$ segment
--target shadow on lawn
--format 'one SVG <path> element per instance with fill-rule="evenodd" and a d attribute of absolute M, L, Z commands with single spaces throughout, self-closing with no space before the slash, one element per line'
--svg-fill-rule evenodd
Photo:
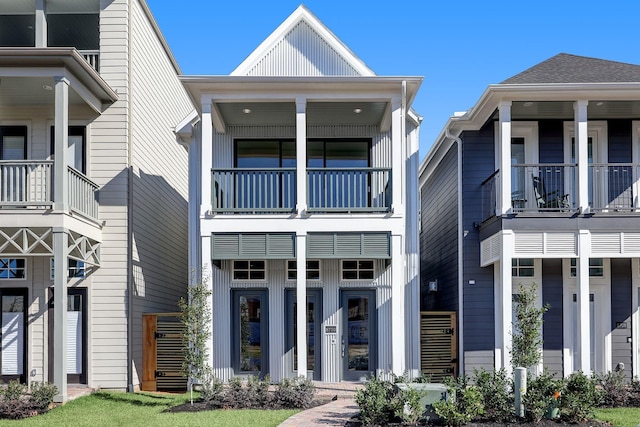
<path fill-rule="evenodd" d="M 124 394 L 120 395 L 112 393 L 97 392 L 93 394 L 94 397 L 103 400 L 129 404 L 134 406 L 155 407 L 168 406 L 176 403 L 174 398 L 169 396 L 162 396 L 147 394 Z M 146 399 L 155 399 L 155 401 L 146 401 Z M 144 402 L 140 397 L 144 397 Z"/>

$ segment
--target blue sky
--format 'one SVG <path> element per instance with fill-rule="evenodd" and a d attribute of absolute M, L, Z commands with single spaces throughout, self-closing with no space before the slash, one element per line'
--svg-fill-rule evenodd
<path fill-rule="evenodd" d="M 307 0 L 303 3 L 339 38 L 378 75 L 411 75 L 424 76 L 424 82 L 412 107 L 424 118 L 421 130 L 420 158 L 424 157 L 448 118 L 456 111 L 463 111 L 473 106 L 487 85 L 500 82 L 560 52 L 631 63 L 640 64 L 640 35 L 637 22 L 640 12 L 640 0 L 544 0 L 530 1 L 496 0 L 488 2 L 477 0 L 448 1 L 438 0 L 406 0 L 386 1 L 364 0 Z M 300 0 L 185 0 L 181 2 L 162 0 L 147 0 L 150 7 L 184 74 L 227 75 L 238 65 L 300 4 Z"/>

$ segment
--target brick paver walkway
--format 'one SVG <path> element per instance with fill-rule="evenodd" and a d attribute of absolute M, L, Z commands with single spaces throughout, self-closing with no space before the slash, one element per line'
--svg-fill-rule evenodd
<path fill-rule="evenodd" d="M 279 427 L 303 426 L 308 427 L 331 426 L 344 426 L 347 421 L 354 415 L 358 413 L 358 407 L 354 401 L 355 391 L 362 386 L 356 383 L 322 383 L 316 382 L 317 396 L 321 398 L 331 398 L 335 397 L 335 399 L 326 404 L 311 408 L 301 412 L 291 417 L 283 422 Z"/>

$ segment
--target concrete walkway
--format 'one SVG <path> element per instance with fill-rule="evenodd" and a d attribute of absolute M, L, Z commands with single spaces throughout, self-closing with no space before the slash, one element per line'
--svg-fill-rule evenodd
<path fill-rule="evenodd" d="M 358 407 L 354 400 L 357 389 L 362 387 L 360 383 L 323 383 L 315 382 L 317 398 L 336 398 L 328 403 L 305 410 L 285 420 L 280 426 L 288 427 L 295 426 L 315 427 L 322 426 L 344 426 L 349 419 L 359 412 Z"/>

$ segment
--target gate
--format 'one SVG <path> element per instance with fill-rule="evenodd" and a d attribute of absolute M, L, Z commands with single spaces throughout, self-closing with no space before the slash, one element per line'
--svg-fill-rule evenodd
<path fill-rule="evenodd" d="M 143 369 L 141 390 L 146 391 L 185 391 L 187 386 L 187 378 L 181 373 L 181 369 L 184 356 L 182 339 L 184 328 L 180 318 L 181 313 L 156 313 L 154 314 L 143 314 Z"/>
<path fill-rule="evenodd" d="M 432 382 L 441 382 L 447 377 L 457 375 L 458 368 L 457 359 L 457 349 L 456 316 L 456 312 L 446 311 L 439 312 L 433 311 L 421 312 L 421 319 L 420 323 L 421 331 L 421 369 L 422 373 L 430 376 Z"/>

